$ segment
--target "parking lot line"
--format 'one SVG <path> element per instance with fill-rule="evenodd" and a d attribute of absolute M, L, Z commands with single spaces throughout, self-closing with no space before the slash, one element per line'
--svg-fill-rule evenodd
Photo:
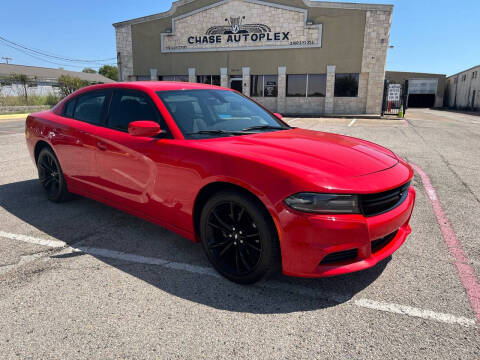
<path fill-rule="evenodd" d="M 49 240 L 23 235 L 8 233 L 0 230 L 0 237 L 7 238 L 7 239 L 16 240 L 33 244 L 45 246 L 53 248 L 61 248 L 66 246 L 68 245 L 64 242 L 56 240 Z"/>
<path fill-rule="evenodd" d="M 352 127 L 354 125 L 357 120 L 358 119 L 354 119 L 349 123 L 348 127 Z"/>
<path fill-rule="evenodd" d="M 443 237 L 452 256 L 462 283 L 465 289 L 478 323 L 480 324 L 480 286 L 463 248 L 455 233 L 445 212 L 438 198 L 435 188 L 434 188 L 428 175 L 417 165 L 411 164 L 415 171 L 419 174 L 433 209 Z"/>
<path fill-rule="evenodd" d="M 340 294 L 329 292 L 324 292 L 318 293 L 313 289 L 283 283 L 276 281 L 270 281 L 257 286 L 271 289 L 291 292 L 299 295 L 325 299 L 331 301 L 379 311 L 397 314 L 406 316 L 455 325 L 469 326 L 475 326 L 475 320 L 464 317 L 427 310 L 398 304 L 372 300 L 368 299 L 356 299 Z M 160 266 L 168 269 L 221 278 L 220 274 L 210 267 L 206 267 L 184 263 L 175 262 L 157 258 L 149 257 L 100 248 L 80 246 L 76 248 L 67 247 L 72 252 L 82 252 L 90 255 L 137 263 Z M 65 242 L 48 240 L 0 231 L 0 237 L 55 248 L 60 248 L 66 246 Z M 32 261 L 36 259 L 32 257 Z"/>

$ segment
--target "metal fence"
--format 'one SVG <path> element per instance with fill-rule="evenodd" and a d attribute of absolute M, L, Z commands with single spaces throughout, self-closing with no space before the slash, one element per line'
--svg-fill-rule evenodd
<path fill-rule="evenodd" d="M 383 98 L 382 115 L 398 115 L 403 105 L 404 114 L 407 109 L 408 83 L 408 79 L 404 84 L 393 83 L 388 80 L 385 80 Z"/>

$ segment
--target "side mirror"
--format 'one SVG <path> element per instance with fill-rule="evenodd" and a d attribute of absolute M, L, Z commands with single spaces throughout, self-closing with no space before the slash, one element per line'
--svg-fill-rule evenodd
<path fill-rule="evenodd" d="M 152 137 L 164 132 L 162 131 L 159 124 L 153 121 L 134 121 L 129 124 L 128 128 L 128 132 L 131 136 L 144 137 Z"/>
<path fill-rule="evenodd" d="M 282 115 L 278 113 L 274 113 L 274 114 L 278 119 L 282 120 L 283 118 L 283 116 Z"/>

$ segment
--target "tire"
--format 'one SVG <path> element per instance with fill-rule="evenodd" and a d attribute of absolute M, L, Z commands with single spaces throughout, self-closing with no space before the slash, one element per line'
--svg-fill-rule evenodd
<path fill-rule="evenodd" d="M 206 255 L 213 266 L 221 275 L 234 282 L 241 284 L 251 284 L 267 278 L 277 271 L 281 266 L 281 259 L 278 238 L 271 218 L 267 211 L 254 198 L 234 190 L 225 190 L 214 194 L 203 207 L 200 220 L 200 238 Z"/>
<path fill-rule="evenodd" d="M 52 150 L 49 148 L 43 148 L 40 152 L 37 162 L 37 167 L 39 179 L 48 199 L 53 202 L 59 203 L 70 199 L 71 195 L 68 191 L 65 179 L 59 162 Z"/>

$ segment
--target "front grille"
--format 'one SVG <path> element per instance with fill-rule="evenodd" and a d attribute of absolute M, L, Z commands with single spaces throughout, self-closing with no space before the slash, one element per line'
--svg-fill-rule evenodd
<path fill-rule="evenodd" d="M 410 181 L 402 186 L 395 189 L 380 193 L 374 194 L 360 195 L 360 204 L 363 215 L 369 217 L 379 215 L 383 213 L 387 212 L 395 208 L 401 204 L 406 198 L 408 194 L 408 190 L 410 186 Z"/>
<path fill-rule="evenodd" d="M 358 250 L 357 249 L 353 249 L 349 250 L 332 253 L 328 255 L 321 261 L 320 265 L 322 265 L 336 263 L 352 260 L 356 259 L 358 254 Z"/>
<path fill-rule="evenodd" d="M 371 242 L 371 252 L 372 254 L 377 252 L 384 248 L 386 246 L 394 239 L 396 235 L 398 230 L 380 239 L 375 240 Z"/>

